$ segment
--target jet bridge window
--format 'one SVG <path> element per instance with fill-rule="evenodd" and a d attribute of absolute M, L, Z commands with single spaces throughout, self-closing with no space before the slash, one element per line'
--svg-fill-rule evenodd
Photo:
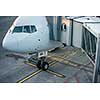
<path fill-rule="evenodd" d="M 67 29 L 67 27 L 65 23 L 64 22 L 61 26 L 61 31 L 64 31 L 64 33 Z"/>

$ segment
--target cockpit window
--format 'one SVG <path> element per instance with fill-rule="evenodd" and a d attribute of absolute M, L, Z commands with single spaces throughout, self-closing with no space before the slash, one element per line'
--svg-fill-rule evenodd
<path fill-rule="evenodd" d="M 33 33 L 37 31 L 36 27 L 34 25 L 28 26 L 29 25 L 25 26 L 16 26 L 13 31 L 13 33 L 18 33 L 22 32 L 27 33 Z"/>
<path fill-rule="evenodd" d="M 23 32 L 28 33 L 32 33 L 30 31 L 30 27 L 28 26 L 24 26 L 23 31 Z"/>
<path fill-rule="evenodd" d="M 31 26 L 31 32 L 33 33 L 37 31 L 36 27 L 35 26 Z"/>
<path fill-rule="evenodd" d="M 13 33 L 17 32 L 16 33 L 22 32 L 22 26 L 18 26 L 14 28 Z"/>

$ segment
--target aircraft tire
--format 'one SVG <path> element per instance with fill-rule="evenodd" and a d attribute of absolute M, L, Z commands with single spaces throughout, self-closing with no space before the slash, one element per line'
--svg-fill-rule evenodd
<path fill-rule="evenodd" d="M 43 62 L 42 65 L 42 70 L 46 71 L 49 67 L 49 66 L 48 62 Z"/>
<path fill-rule="evenodd" d="M 37 68 L 40 69 L 41 69 L 41 61 L 40 59 L 37 63 Z"/>

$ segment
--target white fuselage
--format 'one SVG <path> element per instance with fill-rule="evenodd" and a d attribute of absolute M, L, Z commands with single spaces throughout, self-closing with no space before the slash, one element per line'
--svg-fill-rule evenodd
<path fill-rule="evenodd" d="M 22 17 L 18 17 L 15 21 L 11 27 L 8 31 L 4 39 L 3 40 L 3 44 L 2 42 L 3 47 L 11 51 L 19 52 L 24 53 L 32 53 L 36 52 L 45 51 L 49 49 L 53 48 L 60 45 L 60 43 L 56 41 L 50 41 L 49 36 L 49 30 L 47 21 L 45 17 L 41 16 L 20 16 Z M 34 30 L 35 28 L 35 32 Z"/>

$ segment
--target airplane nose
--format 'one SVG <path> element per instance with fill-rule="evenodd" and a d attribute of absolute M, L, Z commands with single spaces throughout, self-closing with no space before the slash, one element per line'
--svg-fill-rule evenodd
<path fill-rule="evenodd" d="M 3 48 L 8 49 L 6 50 L 16 51 L 17 47 L 17 40 L 13 38 L 9 38 L 5 37 L 3 40 L 2 44 Z"/>

